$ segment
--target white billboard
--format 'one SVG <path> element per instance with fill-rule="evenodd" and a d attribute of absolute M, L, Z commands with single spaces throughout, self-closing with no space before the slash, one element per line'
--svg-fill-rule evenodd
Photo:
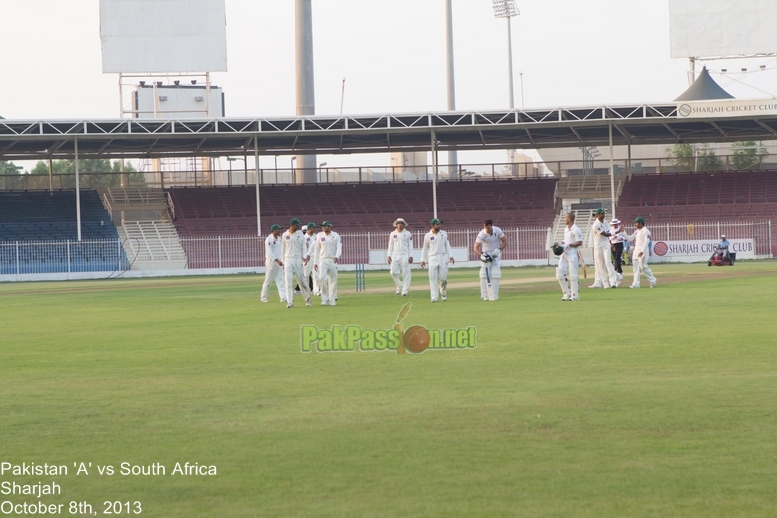
<path fill-rule="evenodd" d="M 227 71 L 225 0 L 100 0 L 100 29 L 102 53 L 102 67 L 104 73 L 180 73 Z"/>
<path fill-rule="evenodd" d="M 672 58 L 693 57 L 717 57 L 761 54 L 777 52 L 777 0 L 669 0 L 670 16 L 670 50 Z"/>
<path fill-rule="evenodd" d="M 159 87 L 145 85 L 134 88 L 134 94 L 133 107 L 135 111 L 135 118 L 147 119 L 151 118 L 174 119 L 180 120 L 185 119 L 224 118 L 224 97 L 222 89 L 213 85 L 210 89 L 210 96 L 207 98 L 207 89 L 203 86 L 178 86 L 166 85 Z"/>

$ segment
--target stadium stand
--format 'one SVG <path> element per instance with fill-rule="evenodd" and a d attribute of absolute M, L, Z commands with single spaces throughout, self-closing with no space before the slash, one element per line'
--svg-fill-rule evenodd
<path fill-rule="evenodd" d="M 774 220 L 777 215 L 777 174 L 773 171 L 720 171 L 719 172 L 687 173 L 635 174 L 625 185 L 617 206 L 618 218 L 629 222 L 638 216 L 646 218 L 651 224 L 662 223 L 689 223 Z M 777 254 L 777 225 L 772 225 L 772 252 Z"/>
<path fill-rule="evenodd" d="M 127 265 L 126 257 L 117 245 L 106 241 L 118 242 L 119 236 L 96 191 L 82 190 L 80 194 L 82 243 L 74 243 L 77 239 L 76 207 L 75 190 L 61 191 L 0 191 L 0 273 L 42 273 L 92 271 L 111 271 Z M 60 246 L 53 243 L 45 248 L 28 246 L 33 242 L 61 242 Z M 17 250 L 20 255 L 17 263 Z"/>
<path fill-rule="evenodd" d="M 132 259 L 133 269 L 179 269 L 186 268 L 186 257 L 176 230 L 172 223 L 168 221 L 126 221 L 118 230 L 127 255 Z"/>
<path fill-rule="evenodd" d="M 425 227 L 433 216 L 432 205 L 432 185 L 428 183 L 395 183 L 284 185 L 262 186 L 260 199 L 263 222 L 287 225 L 291 217 L 321 221 L 328 219 L 336 223 L 338 231 L 386 231 L 395 217 L 402 216 L 414 227 Z M 490 217 L 503 227 L 551 226 L 556 213 L 554 202 L 556 179 L 537 179 L 511 180 L 456 181 L 438 183 L 438 215 L 448 228 L 479 227 L 484 218 Z M 255 187 L 244 187 L 220 187 L 172 188 L 168 190 L 175 208 L 175 224 L 181 236 L 256 235 L 256 210 Z"/>

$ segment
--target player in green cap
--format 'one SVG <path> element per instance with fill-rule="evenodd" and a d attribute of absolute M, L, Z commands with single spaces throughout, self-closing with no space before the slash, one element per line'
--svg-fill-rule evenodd
<path fill-rule="evenodd" d="M 261 293 L 261 302 L 267 303 L 271 283 L 275 283 L 279 293 L 281 302 L 286 302 L 286 292 L 283 280 L 283 263 L 281 257 L 281 245 L 280 232 L 283 228 L 277 224 L 271 225 L 271 232 L 265 240 L 265 249 L 266 253 L 265 264 L 265 277 Z"/>
<path fill-rule="evenodd" d="M 649 251 L 648 246 L 652 235 L 645 225 L 645 220 L 641 217 L 637 217 L 634 221 L 637 230 L 632 234 L 624 237 L 629 241 L 634 241 L 634 245 L 632 255 L 632 265 L 634 274 L 633 283 L 629 288 L 634 289 L 640 288 L 640 273 L 644 272 L 652 288 L 656 287 L 657 281 L 648 265 L 648 259 Z"/>
<path fill-rule="evenodd" d="M 316 235 L 314 243 L 314 251 L 312 257 L 315 262 L 315 271 L 320 276 L 321 296 L 321 306 L 326 305 L 335 306 L 337 297 L 337 278 L 338 274 L 337 265 L 342 253 L 342 248 L 341 239 L 338 233 L 332 231 L 332 223 L 329 221 L 324 221 L 321 226 L 324 229 Z"/>
<path fill-rule="evenodd" d="M 431 301 L 434 303 L 438 302 L 438 295 L 443 301 L 447 300 L 447 281 L 448 263 L 454 264 L 447 233 L 440 228 L 442 221 L 434 217 L 430 222 L 432 228 L 425 236 L 423 242 L 421 264 L 423 269 L 428 262 L 429 268 L 429 278 L 431 297 Z"/>
<path fill-rule="evenodd" d="M 304 278 L 304 265 L 309 259 L 305 245 L 305 238 L 303 234 L 300 230 L 300 222 L 297 218 L 293 218 L 290 222 L 290 228 L 282 234 L 281 246 L 284 269 L 287 308 L 293 308 L 294 283 L 297 282 L 300 288 L 301 293 L 306 302 L 306 306 L 311 307 L 311 296 L 307 283 Z"/>
<path fill-rule="evenodd" d="M 318 274 L 314 271 L 313 248 L 315 246 L 316 232 L 315 232 L 318 225 L 314 222 L 309 222 L 308 224 L 302 227 L 302 231 L 305 235 L 307 255 L 312 258 L 305 265 L 305 278 L 308 283 L 309 288 L 311 288 L 313 295 L 320 295 Z"/>

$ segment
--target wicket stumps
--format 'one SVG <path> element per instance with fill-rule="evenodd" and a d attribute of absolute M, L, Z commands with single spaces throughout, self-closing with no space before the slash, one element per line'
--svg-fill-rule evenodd
<path fill-rule="evenodd" d="M 355 264 L 355 275 L 356 291 L 366 291 L 365 268 L 365 264 Z"/>

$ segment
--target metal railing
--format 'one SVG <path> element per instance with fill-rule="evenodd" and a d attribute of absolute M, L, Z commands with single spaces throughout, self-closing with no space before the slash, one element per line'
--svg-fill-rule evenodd
<path fill-rule="evenodd" d="M 121 240 L 96 240 L 92 241 L 15 242 L 0 242 L 0 275 L 11 281 L 13 276 L 38 274 L 126 271 L 133 266 L 137 253 L 131 245 L 126 254 Z M 265 262 L 264 236 L 216 236 L 212 237 L 184 237 L 180 240 L 186 255 L 187 269 L 210 269 L 230 271 L 263 267 Z M 756 258 L 772 258 L 771 222 L 767 221 L 753 222 L 685 223 L 660 224 L 649 226 L 654 241 L 702 241 L 717 240 L 723 233 L 730 239 L 752 239 L 755 247 L 754 254 Z M 502 261 L 512 261 L 516 264 L 552 264 L 553 257 L 548 250 L 554 234 L 550 228 L 503 228 L 509 243 L 502 255 Z M 370 264 L 370 251 L 383 251 L 388 247 L 389 231 L 380 232 L 342 233 L 343 252 L 340 265 Z M 480 229 L 447 229 L 452 248 L 466 248 L 468 260 L 474 262 L 479 260 L 472 248 Z M 426 230 L 412 231 L 415 249 L 421 248 Z"/>

